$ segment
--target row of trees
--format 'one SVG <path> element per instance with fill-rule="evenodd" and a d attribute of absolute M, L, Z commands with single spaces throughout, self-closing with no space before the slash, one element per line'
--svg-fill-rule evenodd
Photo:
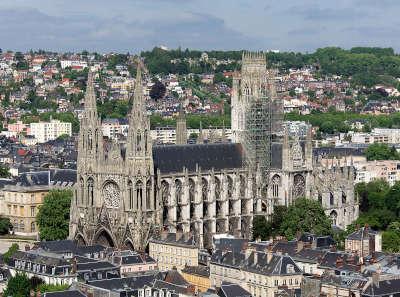
<path fill-rule="evenodd" d="M 352 84 L 370 87 L 378 83 L 389 82 L 396 84 L 395 78 L 400 76 L 400 57 L 394 53 L 392 48 L 357 47 L 347 50 L 336 47 L 325 47 L 308 54 L 289 52 L 276 53 L 270 52 L 266 53 L 267 61 L 271 66 L 286 70 L 290 68 L 300 68 L 309 65 L 316 65 L 322 75 L 340 75 L 351 79 Z M 146 51 L 141 54 L 145 59 L 151 73 L 176 73 L 180 74 L 195 73 L 205 73 L 214 71 L 208 63 L 202 62 L 198 65 L 192 66 L 186 62 L 172 63 L 170 60 L 188 58 L 200 58 L 202 52 L 193 50 L 182 50 L 180 49 L 167 51 L 160 48 L 155 48 L 151 51 Z M 243 51 L 209 51 L 207 53 L 209 58 L 240 60 Z M 239 69 L 240 65 L 236 63 L 232 63 L 232 65 L 224 65 L 219 69 L 215 69 L 215 72 L 221 72 L 227 70 Z"/>
<path fill-rule="evenodd" d="M 351 130 L 350 123 L 357 121 L 364 122 L 366 132 L 372 128 L 379 127 L 391 128 L 400 127 L 400 113 L 393 113 L 389 115 L 377 115 L 363 114 L 348 112 L 338 112 L 334 111 L 321 113 L 323 112 L 314 111 L 310 114 L 306 115 L 302 115 L 294 112 L 285 114 L 285 119 L 292 121 L 304 121 L 308 122 L 314 126 L 318 126 L 320 131 L 323 133 L 332 134 L 341 132 L 346 133 Z"/>

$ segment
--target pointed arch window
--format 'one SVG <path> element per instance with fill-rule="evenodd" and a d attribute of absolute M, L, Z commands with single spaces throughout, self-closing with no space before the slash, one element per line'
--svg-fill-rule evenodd
<path fill-rule="evenodd" d="M 145 152 L 149 151 L 148 150 L 148 142 L 147 144 L 148 140 L 148 133 L 147 128 L 144 132 L 144 140 Z"/>
<path fill-rule="evenodd" d="M 214 181 L 215 183 L 215 196 L 216 200 L 220 200 L 221 198 L 221 182 L 219 178 L 215 177 Z"/>
<path fill-rule="evenodd" d="M 91 150 L 92 150 L 93 146 L 93 138 L 92 131 L 90 130 L 88 130 L 88 136 L 87 134 L 88 140 L 88 149 Z"/>
<path fill-rule="evenodd" d="M 143 183 L 140 181 L 139 180 L 136 184 L 136 209 L 138 210 L 140 209 L 143 196 Z"/>
<path fill-rule="evenodd" d="M 228 199 L 231 199 L 233 197 L 234 187 L 233 181 L 232 177 L 228 175 L 227 178 L 228 187 L 227 190 Z"/>
<path fill-rule="evenodd" d="M 136 140 L 136 151 L 139 152 L 141 151 L 141 144 L 142 138 L 141 131 L 139 130 L 137 131 Z"/>
<path fill-rule="evenodd" d="M 94 180 L 91 178 L 89 178 L 87 184 L 89 185 L 87 186 L 88 192 L 88 198 L 90 202 L 90 205 L 93 206 L 94 204 Z"/>
<path fill-rule="evenodd" d="M 176 203 L 182 203 L 183 190 L 182 186 L 182 182 L 178 179 L 176 179 L 175 182 L 175 199 Z"/>
<path fill-rule="evenodd" d="M 207 179 L 203 178 L 202 179 L 202 200 L 204 201 L 208 201 L 208 183 Z"/>
<path fill-rule="evenodd" d="M 84 204 L 84 180 L 81 176 L 80 181 L 80 192 L 81 204 Z"/>
<path fill-rule="evenodd" d="M 330 206 L 333 206 L 334 204 L 334 196 L 332 192 L 330 192 L 330 200 L 329 198 L 330 202 Z"/>
<path fill-rule="evenodd" d="M 129 209 L 133 209 L 134 205 L 134 201 L 133 188 L 133 184 L 131 180 L 129 180 L 127 186 L 128 184 L 128 193 L 129 205 Z"/>
<path fill-rule="evenodd" d="M 148 180 L 146 184 L 146 208 L 149 209 L 151 208 L 151 189 L 152 185 L 151 180 Z"/>

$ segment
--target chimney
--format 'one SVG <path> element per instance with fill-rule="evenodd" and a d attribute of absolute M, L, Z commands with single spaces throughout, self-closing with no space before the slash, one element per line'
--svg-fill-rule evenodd
<path fill-rule="evenodd" d="M 271 263 L 269 262 L 271 261 L 273 256 L 272 247 L 270 246 L 269 245 L 266 252 L 267 256 L 267 263 Z"/>
<path fill-rule="evenodd" d="M 258 253 L 255 249 L 253 254 L 254 256 L 254 264 L 257 265 L 258 261 Z"/>
<path fill-rule="evenodd" d="M 26 244 L 25 247 L 25 251 L 30 251 L 31 248 L 30 248 L 29 244 Z"/>
<path fill-rule="evenodd" d="M 303 250 L 304 246 L 304 242 L 300 241 L 297 241 L 297 247 L 296 252 L 301 252 L 299 251 Z"/>
<path fill-rule="evenodd" d="M 376 273 L 375 271 L 372 276 L 372 281 L 373 285 L 379 288 L 380 272 L 378 269 Z"/>
<path fill-rule="evenodd" d="M 75 256 L 72 260 L 72 274 L 75 274 L 77 271 L 77 261 Z"/>

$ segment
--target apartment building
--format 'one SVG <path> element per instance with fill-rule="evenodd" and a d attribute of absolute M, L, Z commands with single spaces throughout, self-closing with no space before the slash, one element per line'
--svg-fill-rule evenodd
<path fill-rule="evenodd" d="M 9 218 L 13 227 L 13 231 L 16 235 L 27 236 L 38 236 L 38 228 L 36 222 L 36 216 L 38 211 L 38 207 L 43 204 L 44 198 L 49 191 L 49 186 L 29 186 L 29 187 L 18 185 L 6 185 L 3 190 L 5 212 L 4 216 Z"/>
<path fill-rule="evenodd" d="M 30 123 L 30 135 L 34 136 L 37 139 L 38 143 L 44 143 L 53 140 L 57 139 L 60 135 L 65 135 L 72 136 L 72 124 L 68 122 L 63 122 L 56 120 L 51 119 L 50 122 L 46 122 Z"/>
<path fill-rule="evenodd" d="M 278 292 L 280 288 L 285 287 L 289 290 L 299 289 L 302 281 L 302 272 L 290 256 L 276 253 L 272 253 L 272 251 L 261 252 L 251 248 L 248 248 L 238 253 L 230 251 L 217 250 L 212 256 L 210 264 L 210 276 L 211 286 L 218 289 L 224 282 L 228 282 L 240 285 L 251 293 L 255 297 L 273 297 Z"/>
<path fill-rule="evenodd" d="M 176 268 L 179 272 L 187 266 L 198 266 L 198 259 L 199 249 L 194 243 L 194 239 L 192 235 L 176 233 L 168 233 L 166 234 L 162 234 L 160 238 L 156 239 L 151 239 L 149 243 L 149 253 L 150 257 L 156 260 L 161 271 L 172 270 L 170 269 Z"/>

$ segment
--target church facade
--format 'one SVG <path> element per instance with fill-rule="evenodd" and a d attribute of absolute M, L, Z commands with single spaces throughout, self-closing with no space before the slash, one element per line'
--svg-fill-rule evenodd
<path fill-rule="evenodd" d="M 261 166 L 249 163 L 247 157 L 249 147 L 243 144 L 246 131 L 246 114 L 241 113 L 241 106 L 244 94 L 241 89 L 241 80 L 251 82 L 266 71 L 265 58 L 255 55 L 244 58 L 242 68 L 252 71 L 244 71 L 234 84 L 232 103 L 232 126 L 236 142 L 207 143 L 154 146 L 150 134 L 150 125 L 145 106 L 140 67 L 137 74 L 133 106 L 129 116 L 129 130 L 126 143 L 104 142 L 101 130 L 101 123 L 96 111 L 96 100 L 93 83 L 93 74 L 89 73 L 85 102 L 85 108 L 81 123 L 78 150 L 77 184 L 71 204 L 70 225 L 70 238 L 84 244 L 100 244 L 121 248 L 144 250 L 150 237 L 162 231 L 192 233 L 197 244 L 202 247 L 211 247 L 213 234 L 230 234 L 245 238 L 251 238 L 253 215 L 271 216 L 276 205 L 289 205 L 300 197 L 306 196 L 320 201 L 335 225 L 344 228 L 358 216 L 358 205 L 354 195 L 354 174 L 351 167 L 333 166 L 324 169 L 314 161 L 310 132 L 306 139 L 291 139 L 284 133 L 282 140 L 268 143 L 268 171 L 264 171 Z M 270 96 L 275 97 L 271 81 L 265 80 Z M 272 118 L 271 130 L 279 129 L 278 120 Z M 247 96 L 246 100 L 249 105 L 257 96 Z M 179 137 L 181 144 L 186 142 Z"/>

